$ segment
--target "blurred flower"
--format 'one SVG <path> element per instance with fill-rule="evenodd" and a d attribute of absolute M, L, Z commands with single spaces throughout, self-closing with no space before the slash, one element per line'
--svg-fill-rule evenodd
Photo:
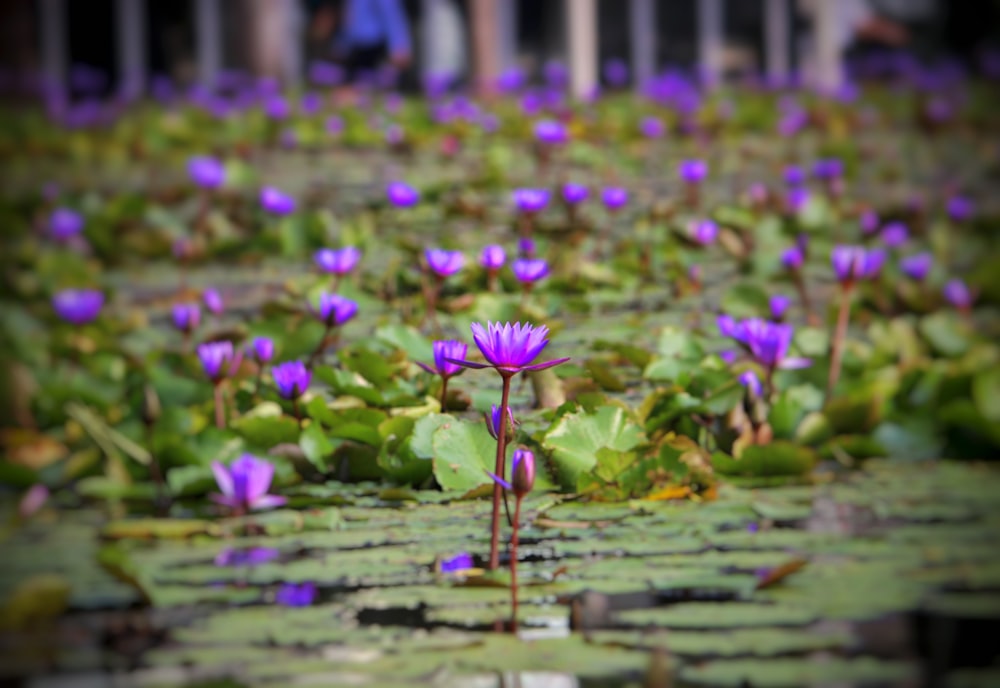
<path fill-rule="evenodd" d="M 549 200 L 550 193 L 548 189 L 534 188 L 520 188 L 514 190 L 512 194 L 513 199 L 516 206 L 519 211 L 525 213 L 535 213 L 544 209 Z"/>
<path fill-rule="evenodd" d="M 389 183 L 386 189 L 387 197 L 391 204 L 400 208 L 407 208 L 416 205 L 420 199 L 420 194 L 416 189 L 403 182 L 397 182 Z"/>
<path fill-rule="evenodd" d="M 463 370 L 462 366 L 450 362 L 454 360 L 464 360 L 468 352 L 468 345 L 458 340 L 438 340 L 433 343 L 434 368 L 418 361 L 417 365 L 427 372 L 447 378 L 460 374 Z"/>
<path fill-rule="evenodd" d="M 899 266 L 902 272 L 910 278 L 917 281 L 923 281 L 931 269 L 933 262 L 932 254 L 928 252 L 923 252 L 903 258 L 899 261 Z"/>
<path fill-rule="evenodd" d="M 201 343 L 196 350 L 206 376 L 214 383 L 218 383 L 228 375 L 232 374 L 238 367 L 242 356 L 240 352 L 235 351 L 231 341 L 225 340 Z"/>
<path fill-rule="evenodd" d="M 172 318 L 175 328 L 184 332 L 189 333 L 198 327 L 200 321 L 201 313 L 200 308 L 197 303 L 180 303 L 174 305 L 172 309 Z"/>
<path fill-rule="evenodd" d="M 263 208 L 267 211 L 278 216 L 285 216 L 291 214 L 295 209 L 295 202 L 293 198 L 285 194 L 275 187 L 268 186 L 261 189 L 260 196 L 260 201 Z"/>
<path fill-rule="evenodd" d="M 324 291 L 320 293 L 317 307 L 313 311 L 322 322 L 329 327 L 339 326 L 344 324 L 355 316 L 359 307 L 355 301 L 337 294 Z"/>
<path fill-rule="evenodd" d="M 604 63 L 603 70 L 603 74 L 606 81 L 614 87 L 619 88 L 627 85 L 629 78 L 629 69 L 627 64 L 622 58 L 610 58 Z"/>
<path fill-rule="evenodd" d="M 496 271 L 503 267 L 506 261 L 506 255 L 502 246 L 492 244 L 484 247 L 480 257 L 480 264 L 486 269 L 490 271 Z"/>
<path fill-rule="evenodd" d="M 784 175 L 785 183 L 789 186 L 799 186 L 805 183 L 806 179 L 806 176 L 801 167 L 794 165 L 785 166 Z"/>
<path fill-rule="evenodd" d="M 338 115 L 330 115 L 325 121 L 324 127 L 327 134 L 334 137 L 338 136 L 344 131 L 344 123 L 343 118 Z"/>
<path fill-rule="evenodd" d="M 864 210 L 859 217 L 859 224 L 863 234 L 868 235 L 874 234 L 880 228 L 880 220 L 878 214 L 872 210 Z"/>
<path fill-rule="evenodd" d="M 867 250 L 859 246 L 840 246 L 834 247 L 831 256 L 831 261 L 836 277 L 842 284 L 851 285 L 856 281 L 878 277 L 885 260 L 885 252 L 879 249 Z"/>
<path fill-rule="evenodd" d="M 718 352 L 718 355 L 723 362 L 731 366 L 736 361 L 737 357 L 737 351 L 729 349 L 731 350 L 725 350 Z"/>
<path fill-rule="evenodd" d="M 539 258 L 534 259 L 526 258 L 518 258 L 511 263 L 512 270 L 516 278 L 523 284 L 532 284 L 546 277 L 549 273 L 549 266 L 546 260 Z"/>
<path fill-rule="evenodd" d="M 308 73 L 309 81 L 317 86 L 326 87 L 331 87 L 336 86 L 342 83 L 344 79 L 344 71 L 341 66 L 331 62 L 317 60 L 310 63 Z"/>
<path fill-rule="evenodd" d="M 697 264 L 692 264 L 688 269 L 688 278 L 696 284 L 701 284 L 703 277 L 703 267 Z"/>
<path fill-rule="evenodd" d="M 460 552 L 452 557 L 446 558 L 440 561 L 439 566 L 440 573 L 455 573 L 468 570 L 474 568 L 474 563 L 471 554 L 464 552 Z"/>
<path fill-rule="evenodd" d="M 47 502 L 50 497 L 50 492 L 46 485 L 40 483 L 36 483 L 29 488 L 21 498 L 18 504 L 18 516 L 22 519 L 27 519 L 38 511 Z"/>
<path fill-rule="evenodd" d="M 270 338 L 266 337 L 257 337 L 252 340 L 250 348 L 254 359 L 261 364 L 266 364 L 273 358 L 275 349 L 274 341 Z"/>
<path fill-rule="evenodd" d="M 703 219 L 693 223 L 690 229 L 691 239 L 703 247 L 712 243 L 716 240 L 718 233 L 718 227 L 716 223 L 710 219 Z"/>
<path fill-rule="evenodd" d="M 768 187 L 764 184 L 759 182 L 755 182 L 748 187 L 747 194 L 752 204 L 761 205 L 767 201 L 769 194 Z"/>
<path fill-rule="evenodd" d="M 314 256 L 314 260 L 317 266 L 325 272 L 339 276 L 344 276 L 352 272 L 359 262 L 361 257 L 361 251 L 353 246 L 348 246 L 338 249 L 323 248 L 317 251 Z"/>
<path fill-rule="evenodd" d="M 772 319 L 779 321 L 783 319 L 792 302 L 791 298 L 784 295 L 778 294 L 770 297 L 769 304 Z"/>
<path fill-rule="evenodd" d="M 478 369 L 492 367 L 503 375 L 512 375 L 524 370 L 540 370 L 552 367 L 568 360 L 568 358 L 557 359 L 537 364 L 531 363 L 547 345 L 548 328 L 544 326 L 536 327 L 527 323 L 494 323 L 488 321 L 485 327 L 480 323 L 472 323 L 471 328 L 474 340 L 488 364 L 475 363 L 467 360 L 454 361 L 466 367 Z"/>
<path fill-rule="evenodd" d="M 757 318 L 752 318 L 741 322 L 738 326 L 739 341 L 745 344 L 756 361 L 762 366 L 772 371 L 779 368 L 783 369 L 808 367 L 811 363 L 810 359 L 788 357 L 788 353 L 794 334 L 794 328 L 790 325 L 773 323 Z"/>
<path fill-rule="evenodd" d="M 786 192 L 785 199 L 786 210 L 791 213 L 797 213 L 801 211 L 809 200 L 810 194 L 807 187 L 792 187 Z"/>
<path fill-rule="evenodd" d="M 426 249 L 424 255 L 428 268 L 437 276 L 442 279 L 452 275 L 461 270 L 464 265 L 464 255 L 459 251 L 451 251 L 443 249 L 434 248 L 432 249 Z"/>
<path fill-rule="evenodd" d="M 320 95 L 316 93 L 311 92 L 303 95 L 300 104 L 300 109 L 303 114 L 307 116 L 315 115 L 322 107 L 322 99 Z"/>
<path fill-rule="evenodd" d="M 509 93 L 517 91 L 521 89 L 524 83 L 524 76 L 523 71 L 516 67 L 511 67 L 502 72 L 498 78 L 497 84 L 500 91 L 505 93 Z"/>
<path fill-rule="evenodd" d="M 753 397 L 759 397 L 762 395 L 763 391 L 762 385 L 756 373 L 752 370 L 747 370 L 739 375 L 738 379 L 739 383 L 745 387 Z"/>
<path fill-rule="evenodd" d="M 521 237 L 518 242 L 518 252 L 520 257 L 529 258 L 534 257 L 536 253 L 536 245 L 534 240 L 529 237 Z"/>
<path fill-rule="evenodd" d="M 881 234 L 882 241 L 887 248 L 897 248 L 905 243 L 908 239 L 908 231 L 906 225 L 901 222 L 891 222 L 884 227 Z"/>
<path fill-rule="evenodd" d="M 97 318 L 104 304 L 104 295 L 100 290 L 72 289 L 67 289 L 56 293 L 53 297 L 52 304 L 54 310 L 58 317 L 70 324 L 79 326 L 90 322 Z"/>
<path fill-rule="evenodd" d="M 272 561 L 280 557 L 280 549 L 269 547 L 252 547 L 243 549 L 225 548 L 214 559 L 214 565 L 220 567 L 231 567 L 254 566 Z"/>
<path fill-rule="evenodd" d="M 628 193 L 627 189 L 620 187 L 605 187 L 602 192 L 602 202 L 609 211 L 616 211 L 622 208 L 628 202 Z"/>
<path fill-rule="evenodd" d="M 221 161 L 213 157 L 207 156 L 194 156 L 188 160 L 188 172 L 191 179 L 197 186 L 207 189 L 217 189 L 223 185 L 225 180 L 225 168 Z"/>
<path fill-rule="evenodd" d="M 682 161 L 679 165 L 678 172 L 681 178 L 685 183 L 692 184 L 697 184 L 703 181 L 707 175 L 708 171 L 708 167 L 704 160 L 698 159 L 689 159 Z"/>
<path fill-rule="evenodd" d="M 494 473 L 488 472 L 492 479 L 508 490 L 512 491 L 518 498 L 522 498 L 532 490 L 534 484 L 536 471 L 534 453 L 527 449 L 516 449 L 513 456 L 511 473 L 512 477 L 510 483 Z"/>
<path fill-rule="evenodd" d="M 943 289 L 943 295 L 950 304 L 961 311 L 969 311 L 974 300 L 973 294 L 963 280 L 955 278 L 947 282 Z"/>
<path fill-rule="evenodd" d="M 974 215 L 975 207 L 971 199 L 961 196 L 955 195 L 948 200 L 946 208 L 949 218 L 956 222 L 964 222 L 970 219 Z"/>
<path fill-rule="evenodd" d="M 836 158 L 826 158 L 815 161 L 813 168 L 813 175 L 818 179 L 828 181 L 841 177 L 844 171 L 842 161 Z"/>
<path fill-rule="evenodd" d="M 317 588 L 315 582 L 306 582 L 298 584 L 290 583 L 285 583 L 280 586 L 275 595 L 275 602 L 280 605 L 288 607 L 303 607 L 310 606 L 315 599 L 317 592 Z"/>
<path fill-rule="evenodd" d="M 802 267 L 804 260 L 803 252 L 799 246 L 793 246 L 783 251 L 781 258 L 781 262 L 784 267 L 789 270 L 797 270 Z"/>
<path fill-rule="evenodd" d="M 555 60 L 550 60 L 543 66 L 543 77 L 548 86 L 556 88 L 561 88 L 565 87 L 568 77 L 568 71 L 565 65 L 561 61 Z"/>
<path fill-rule="evenodd" d="M 285 497 L 268 494 L 274 474 L 274 466 L 267 461 L 259 459 L 251 454 L 243 454 L 228 467 L 217 461 L 212 462 L 211 467 L 221 494 L 210 495 L 213 501 L 231 508 L 240 513 L 283 505 L 286 501 Z"/>
<path fill-rule="evenodd" d="M 217 289 L 212 288 L 208 288 L 204 290 L 202 297 L 206 309 L 215 315 L 221 315 L 224 310 L 224 303 L 221 294 Z"/>
<path fill-rule="evenodd" d="M 666 126 L 662 119 L 654 116 L 647 116 L 642 119 L 639 124 L 639 131 L 645 138 L 656 139 L 663 137 L 666 132 Z"/>
<path fill-rule="evenodd" d="M 568 140 L 568 132 L 563 124 L 555 120 L 541 120 L 536 123 L 534 130 L 536 139 L 541 143 L 550 145 L 565 144 Z"/>
<path fill-rule="evenodd" d="M 289 117 L 291 110 L 289 105 L 285 98 L 279 95 L 274 95 L 267 98 L 264 102 L 263 107 L 264 111 L 268 118 L 275 120 L 283 120 Z"/>
<path fill-rule="evenodd" d="M 288 400 L 295 400 L 302 396 L 308 389 L 311 379 L 311 372 L 302 361 L 295 360 L 284 362 L 273 367 L 271 373 L 276 387 L 281 397 Z"/>
<path fill-rule="evenodd" d="M 48 232 L 51 237 L 62 242 L 80 233 L 84 226 L 84 219 L 82 215 L 72 209 L 61 207 L 54 209 L 49 217 L 48 226 Z"/>
<path fill-rule="evenodd" d="M 567 183 L 563 186 L 562 195 L 564 202 L 570 205 L 575 205 L 585 200 L 589 196 L 589 191 L 587 187 L 583 185 L 571 183 Z"/>

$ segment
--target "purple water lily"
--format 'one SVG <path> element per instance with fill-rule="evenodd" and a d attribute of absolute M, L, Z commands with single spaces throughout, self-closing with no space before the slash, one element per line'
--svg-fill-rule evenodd
<path fill-rule="evenodd" d="M 512 458 L 511 478 L 509 482 L 502 477 L 491 472 L 487 472 L 493 480 L 507 490 L 511 491 L 519 498 L 523 497 L 529 493 L 533 487 L 536 473 L 534 453 L 527 449 L 516 449 Z"/>
<path fill-rule="evenodd" d="M 502 246 L 492 244 L 484 247 L 480 256 L 480 263 L 482 267 L 489 271 L 497 271 L 502 268 L 506 261 L 506 253 Z"/>
<path fill-rule="evenodd" d="M 791 306 L 791 298 L 784 295 L 778 294 L 770 297 L 769 303 L 769 307 L 772 319 L 776 321 L 780 321 L 784 318 L 788 308 Z"/>
<path fill-rule="evenodd" d="M 284 362 L 273 367 L 271 373 L 276 387 L 280 396 L 288 400 L 296 400 L 307 391 L 311 380 L 311 372 L 302 361 L 294 360 Z"/>
<path fill-rule="evenodd" d="M 238 567 L 259 565 L 279 558 L 280 550 L 270 547 L 251 547 L 241 549 L 229 548 L 223 549 L 214 559 L 214 565 L 220 567 Z"/>
<path fill-rule="evenodd" d="M 338 294 L 324 291 L 320 293 L 317 305 L 312 311 L 320 321 L 330 328 L 340 326 L 347 322 L 356 315 L 358 308 L 357 302 Z"/>
<path fill-rule="evenodd" d="M 654 116 L 647 116 L 642 119 L 639 124 L 639 131 L 645 137 L 651 139 L 658 139 L 663 137 L 666 133 L 666 126 L 662 119 Z"/>
<path fill-rule="evenodd" d="M 260 202 L 262 207 L 268 212 L 277 216 L 286 216 L 294 212 L 295 208 L 295 200 L 278 189 L 274 187 L 267 186 L 261 189 L 260 194 Z"/>
<path fill-rule="evenodd" d="M 485 418 L 488 432 L 493 439 L 497 439 L 501 431 L 503 424 L 502 420 L 503 415 L 500 407 L 495 404 L 491 406 L 491 413 Z M 506 428 L 506 434 L 508 440 L 513 438 L 513 432 L 516 425 L 512 410 L 508 407 L 506 415 L 507 419 Z"/>
<path fill-rule="evenodd" d="M 484 364 L 465 360 L 455 360 L 451 361 L 466 367 L 479 369 L 492 367 L 505 376 L 510 376 L 525 370 L 540 370 L 552 367 L 570 359 L 567 358 L 556 359 L 537 364 L 531 363 L 548 344 L 548 328 L 544 326 L 534 326 L 528 323 L 495 323 L 488 321 L 485 327 L 480 323 L 472 323 L 471 328 L 475 342 L 488 363 Z"/>
<path fill-rule="evenodd" d="M 99 290 L 73 289 L 67 289 L 54 294 L 52 301 L 53 309 L 59 318 L 72 325 L 80 326 L 95 320 L 99 314 L 104 304 L 104 294 Z"/>
<path fill-rule="evenodd" d="M 221 494 L 210 495 L 213 501 L 228 507 L 238 514 L 280 506 L 286 503 L 285 497 L 268 494 L 274 474 L 274 466 L 269 462 L 258 458 L 250 454 L 243 454 L 228 467 L 217 461 L 212 462 L 211 467 Z"/>
<path fill-rule="evenodd" d="M 268 337 L 256 337 L 251 341 L 250 348 L 251 353 L 255 361 L 260 364 L 265 364 L 271 361 L 274 355 L 275 349 L 274 341 Z"/>
<path fill-rule="evenodd" d="M 191 179 L 197 186 L 206 189 L 216 189 L 222 186 L 225 181 L 225 169 L 220 160 L 210 156 L 194 156 L 188 160 L 188 172 Z"/>
<path fill-rule="evenodd" d="M 433 248 L 426 249 L 424 255 L 427 266 L 434 275 L 440 279 L 453 275 L 462 269 L 465 261 L 464 256 L 460 251 L 451 251 L 444 249 Z"/>
<path fill-rule="evenodd" d="M 800 186 L 806 182 L 806 176 L 804 171 L 798 166 L 794 165 L 790 165 L 784 168 L 784 179 L 786 184 L 791 187 L 795 187 Z"/>
<path fill-rule="evenodd" d="M 324 272 L 341 277 L 345 276 L 352 272 L 359 262 L 361 257 L 361 252 L 357 247 L 347 246 L 339 249 L 324 248 L 317 251 L 314 256 L 315 264 Z"/>
<path fill-rule="evenodd" d="M 877 232 L 880 226 L 880 219 L 878 215 L 875 211 L 869 209 L 862 212 L 859 216 L 859 225 L 864 235 L 869 236 Z"/>
<path fill-rule="evenodd" d="M 439 571 L 444 574 L 457 573 L 462 571 L 466 571 L 474 567 L 474 563 L 472 555 L 466 552 L 461 552 L 453 556 L 442 559 L 439 563 Z"/>
<path fill-rule="evenodd" d="M 280 586 L 275 594 L 275 602 L 281 606 L 292 607 L 304 607 L 312 605 L 317 595 L 317 588 L 315 582 L 305 582 L 300 584 L 290 583 L 286 583 Z"/>
<path fill-rule="evenodd" d="M 549 201 L 550 193 L 548 189 L 524 188 L 513 190 L 512 197 L 515 205 L 520 212 L 525 213 L 535 213 L 539 212 L 545 208 Z"/>
<path fill-rule="evenodd" d="M 718 235 L 718 226 L 712 219 L 702 219 L 691 224 L 690 231 L 690 235 L 693 241 L 702 246 L 706 246 L 714 242 Z"/>
<path fill-rule="evenodd" d="M 909 233 L 906 225 L 901 222 L 891 222 L 886 224 L 881 233 L 881 238 L 884 245 L 889 248 L 897 248 L 905 244 L 909 237 Z"/>
<path fill-rule="evenodd" d="M 48 219 L 48 232 L 50 236 L 58 241 L 65 241 L 77 235 L 83 230 L 84 224 L 84 218 L 80 213 L 68 208 L 61 207 L 53 210 Z"/>
<path fill-rule="evenodd" d="M 840 159 L 834 158 L 825 158 L 814 161 L 813 170 L 813 176 L 818 179 L 828 182 L 839 178 L 843 175 L 844 169 L 843 163 Z"/>
<path fill-rule="evenodd" d="M 546 119 L 538 121 L 534 128 L 535 137 L 538 142 L 548 145 L 557 145 L 566 143 L 569 137 L 565 126 L 561 122 Z"/>
<path fill-rule="evenodd" d="M 796 245 L 785 250 L 781 255 L 781 262 L 784 267 L 789 270 L 795 271 L 800 269 L 804 262 L 804 258 L 803 251 Z"/>
<path fill-rule="evenodd" d="M 793 187 L 787 190 L 785 197 L 785 207 L 787 212 L 794 214 L 801 212 L 810 199 L 810 193 L 808 187 Z"/>
<path fill-rule="evenodd" d="M 512 262 L 511 267 L 514 274 L 518 281 L 525 285 L 530 285 L 548 276 L 550 270 L 547 260 L 540 258 L 518 258 Z"/>
<path fill-rule="evenodd" d="M 224 302 L 220 292 L 216 289 L 212 288 L 208 288 L 203 291 L 202 298 L 203 302 L 207 310 L 217 316 L 222 314 L 224 310 Z"/>
<path fill-rule="evenodd" d="M 458 375 L 464 370 L 462 366 L 452 361 L 465 359 L 468 352 L 468 345 L 464 342 L 457 340 L 438 340 L 433 343 L 433 353 L 434 363 L 433 367 L 418 361 L 417 365 L 427 372 L 446 378 Z"/>
<path fill-rule="evenodd" d="M 790 325 L 773 323 L 757 318 L 752 318 L 744 321 L 740 324 L 742 340 L 749 349 L 751 354 L 760 365 L 772 372 L 777 369 L 794 369 L 808 367 L 811 363 L 810 359 L 789 357 L 788 353 L 794 333 L 794 328 Z"/>
<path fill-rule="evenodd" d="M 704 180 L 708 173 L 708 165 L 704 160 L 698 159 L 689 159 L 681 162 L 678 168 L 678 174 L 685 183 L 690 184 L 698 184 Z"/>
<path fill-rule="evenodd" d="M 916 281 L 923 281 L 929 272 L 933 264 L 933 255 L 927 251 L 902 258 L 899 262 L 900 270 L 908 277 Z"/>
<path fill-rule="evenodd" d="M 172 309 L 172 318 L 175 328 L 185 333 L 189 333 L 198 327 L 201 316 L 201 311 L 198 303 L 180 303 L 174 305 Z"/>
<path fill-rule="evenodd" d="M 947 301 L 958 310 L 966 313 L 970 311 L 975 296 L 963 280 L 955 278 L 949 281 L 945 285 L 942 292 Z"/>
<path fill-rule="evenodd" d="M 747 389 L 753 397 L 760 397 L 763 393 L 763 387 L 756 373 L 752 370 L 746 370 L 738 376 L 739 383 Z"/>
<path fill-rule="evenodd" d="M 396 181 L 387 185 L 386 190 L 386 194 L 388 199 L 392 205 L 398 208 L 407 208 L 415 206 L 420 201 L 420 194 L 415 188 L 401 181 Z"/>
<path fill-rule="evenodd" d="M 202 343 L 197 348 L 197 354 L 206 375 L 213 383 L 217 384 L 223 379 L 232 374 L 238 367 L 242 356 L 241 352 L 235 350 L 231 341 L 224 340 Z"/>
<path fill-rule="evenodd" d="M 879 276 L 886 257 L 884 251 L 878 249 L 868 250 L 859 246 L 836 246 L 831 253 L 831 261 L 836 277 L 840 283 L 848 287 L 858 281 L 874 279 Z"/>
<path fill-rule="evenodd" d="M 602 192 L 602 201 L 607 210 L 614 212 L 620 210 L 627 203 L 629 195 L 627 189 L 620 187 L 605 187 Z"/>
<path fill-rule="evenodd" d="M 950 219 L 955 222 L 964 222 L 972 218 L 975 212 L 975 206 L 972 200 L 966 197 L 956 195 L 951 197 L 947 202 L 946 211 Z"/>

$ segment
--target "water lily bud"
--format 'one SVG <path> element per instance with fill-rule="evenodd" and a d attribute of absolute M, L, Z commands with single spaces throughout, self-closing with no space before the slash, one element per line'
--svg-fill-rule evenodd
<path fill-rule="evenodd" d="M 484 418 L 489 433 L 494 440 L 498 438 L 501 425 L 501 411 L 500 407 L 496 405 L 492 405 L 492 409 L 490 414 L 484 413 Z M 508 407 L 507 411 L 506 428 L 506 441 L 509 442 L 513 440 L 514 436 L 514 428 L 515 422 L 513 417 L 512 410 Z"/>
<path fill-rule="evenodd" d="M 511 482 L 512 490 L 517 497 L 522 497 L 529 493 L 533 487 L 535 479 L 535 458 L 532 451 L 525 449 L 519 449 L 514 452 L 513 458 L 512 477 Z"/>

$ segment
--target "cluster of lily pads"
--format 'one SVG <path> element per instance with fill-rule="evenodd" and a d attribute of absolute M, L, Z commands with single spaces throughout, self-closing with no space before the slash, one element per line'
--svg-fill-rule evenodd
<path fill-rule="evenodd" d="M 911 120 L 875 86 L 867 96 L 763 88 L 711 93 L 672 71 L 653 81 L 638 99 L 620 92 L 572 104 L 553 69 L 541 90 L 505 74 L 502 99 L 489 103 L 434 90 L 421 102 L 372 91 L 354 109 L 339 109 L 316 90 L 300 94 L 299 108 L 270 82 L 239 81 L 123 111 L 115 120 L 63 128 L 32 115 L 6 114 L 34 149 L 67 161 L 58 181 L 4 199 L 6 277 L 17 302 L 4 309 L 4 335 L 16 383 L 9 416 L 16 420 L 0 481 L 26 491 L 22 514 L 38 510 L 49 492 L 91 500 L 123 500 L 138 511 L 224 513 L 253 532 L 250 511 L 290 506 L 327 481 L 380 481 L 387 501 L 406 501 L 411 490 L 435 489 L 456 500 L 493 496 L 491 524 L 482 524 L 477 561 L 496 570 L 507 492 L 515 498 L 509 559 L 515 595 L 521 501 L 536 486 L 591 501 L 714 499 L 720 479 L 756 485 L 805 481 L 822 461 L 851 469 L 867 459 L 989 458 L 1000 446 L 1000 352 L 995 343 L 994 211 L 979 178 L 996 162 L 980 151 L 961 176 L 940 146 L 902 166 L 892 137 L 864 136 Z M 958 138 L 993 101 L 974 84 L 961 82 L 935 92 L 954 107 L 933 122 L 934 131 Z M 536 364 L 551 332 L 557 335 L 560 358 Z M 312 601 L 310 587 L 281 593 L 288 605 Z M 500 386 L 482 376 L 461 375 L 466 368 L 497 370 Z M 447 558 L 464 571 L 474 563 L 458 549 Z M 954 174 L 949 185 L 933 189 L 924 178 Z M 904 96 L 922 104 L 928 95 L 918 88 Z M 33 171 L 30 154 L 9 164 Z M 375 170 L 371 149 L 388 162 Z"/>

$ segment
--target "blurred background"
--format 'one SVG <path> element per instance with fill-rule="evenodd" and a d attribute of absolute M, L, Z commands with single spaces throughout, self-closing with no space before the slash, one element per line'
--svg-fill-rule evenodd
<path fill-rule="evenodd" d="M 947 60 L 971 73 L 1000 70 L 997 0 L 477 0 L 4 0 L 0 5 L 0 88 L 11 98 L 38 98 L 57 103 L 88 97 L 133 98 L 171 88 L 222 86 L 235 75 L 278 78 L 286 87 L 317 80 L 335 81 L 357 77 L 357 67 L 369 69 L 391 86 L 414 92 L 432 80 L 489 91 L 513 67 L 535 75 L 547 64 L 564 64 L 568 87 L 581 97 L 602 86 L 640 85 L 666 66 L 692 70 L 706 80 L 764 78 L 781 84 L 796 79 L 813 86 L 839 88 L 853 71 L 905 70 L 909 61 Z"/>

